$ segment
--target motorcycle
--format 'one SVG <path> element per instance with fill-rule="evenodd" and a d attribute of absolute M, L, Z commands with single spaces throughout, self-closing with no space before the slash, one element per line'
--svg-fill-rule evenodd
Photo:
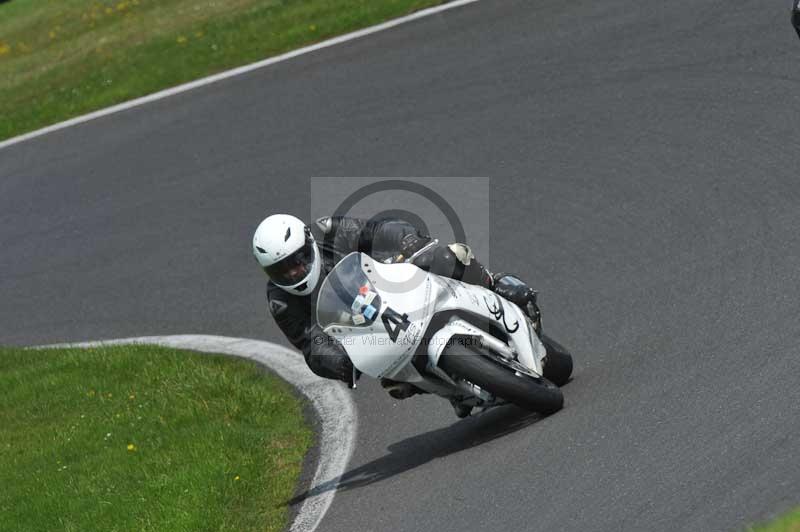
<path fill-rule="evenodd" d="M 568 381 L 572 370 L 572 357 L 561 345 L 539 333 L 519 307 L 485 288 L 429 273 L 408 262 L 385 264 L 359 252 L 353 252 L 343 258 L 330 272 L 320 288 L 317 305 L 317 320 L 322 330 L 343 346 L 354 366 L 353 388 L 357 371 L 374 378 L 410 383 L 421 391 L 441 396 L 452 403 L 460 417 L 467 416 L 476 407 L 482 410 L 509 403 L 545 415 L 552 414 L 563 407 L 563 394 L 559 387 Z"/>

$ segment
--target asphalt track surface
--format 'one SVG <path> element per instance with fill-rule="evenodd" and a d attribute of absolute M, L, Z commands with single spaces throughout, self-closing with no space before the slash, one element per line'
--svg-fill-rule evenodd
<path fill-rule="evenodd" d="M 280 334 L 266 318 L 262 279 L 249 253 L 250 234 L 262 216 L 271 211 L 307 212 L 309 175 L 491 176 L 491 266 L 521 273 L 541 290 L 546 330 L 573 349 L 578 363 L 563 411 L 543 420 L 510 408 L 458 422 L 447 405 L 430 397 L 396 403 L 367 381 L 355 393 L 360 418 L 357 448 L 349 471 L 320 530 L 732 530 L 800 503 L 800 323 L 800 188 L 799 175 L 800 44 L 788 21 L 788 2 L 730 1 L 484 1 L 142 107 L 0 150 L 0 343 L 25 344 L 174 333 L 200 333 L 278 339 Z"/>

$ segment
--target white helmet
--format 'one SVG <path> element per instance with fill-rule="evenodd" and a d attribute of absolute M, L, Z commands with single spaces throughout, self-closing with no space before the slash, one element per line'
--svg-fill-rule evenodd
<path fill-rule="evenodd" d="M 261 266 L 272 282 L 289 293 L 300 295 L 306 295 L 312 292 L 319 281 L 321 268 L 321 259 L 318 247 L 308 227 L 299 219 L 293 216 L 284 214 L 276 214 L 268 217 L 262 221 L 256 230 L 253 239 L 253 253 Z"/>

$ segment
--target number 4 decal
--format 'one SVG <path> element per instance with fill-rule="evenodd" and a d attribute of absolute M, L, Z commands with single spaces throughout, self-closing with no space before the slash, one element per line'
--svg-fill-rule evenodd
<path fill-rule="evenodd" d="M 391 308 L 387 307 L 381 318 L 384 325 L 391 340 L 396 343 L 399 335 L 400 331 L 404 331 L 409 327 L 410 323 L 408 319 L 408 315 L 404 313 L 401 315 Z"/>

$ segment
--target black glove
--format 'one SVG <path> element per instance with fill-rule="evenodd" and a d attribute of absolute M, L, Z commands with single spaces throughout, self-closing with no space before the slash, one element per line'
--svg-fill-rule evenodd
<path fill-rule="evenodd" d="M 407 259 L 423 248 L 431 242 L 431 238 L 416 232 L 405 235 L 401 240 L 399 250 L 404 259 Z"/>
<path fill-rule="evenodd" d="M 343 347 L 335 340 L 329 336 L 324 334 L 319 334 L 312 339 L 311 345 L 309 350 L 305 357 L 307 363 L 310 369 L 316 374 L 324 378 L 340 380 L 349 384 L 353 383 L 353 366 Z"/>

